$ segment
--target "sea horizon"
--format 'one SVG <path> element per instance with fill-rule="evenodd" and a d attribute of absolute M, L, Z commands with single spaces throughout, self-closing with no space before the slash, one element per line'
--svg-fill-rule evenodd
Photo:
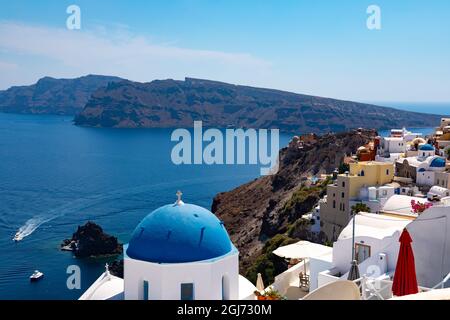
<path fill-rule="evenodd" d="M 366 102 L 373 104 L 385 107 L 389 107 L 401 110 L 422 113 L 438 115 L 445 116 L 450 116 L 450 102 L 400 102 L 376 101 L 374 102 Z"/>

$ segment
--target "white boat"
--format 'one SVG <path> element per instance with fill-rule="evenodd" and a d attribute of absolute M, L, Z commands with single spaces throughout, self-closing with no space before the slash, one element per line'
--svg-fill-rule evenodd
<path fill-rule="evenodd" d="M 19 232 L 17 232 L 14 237 L 13 240 L 13 241 L 17 242 L 23 240 L 23 235 Z"/>
<path fill-rule="evenodd" d="M 44 275 L 43 273 L 37 270 L 35 270 L 33 274 L 30 277 L 30 281 L 37 281 L 41 279 Z"/>

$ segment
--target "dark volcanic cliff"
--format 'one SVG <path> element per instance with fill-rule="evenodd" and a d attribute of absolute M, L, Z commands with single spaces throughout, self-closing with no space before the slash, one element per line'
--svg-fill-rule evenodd
<path fill-rule="evenodd" d="M 165 80 L 142 83 L 127 81 L 111 84 L 94 93 L 84 109 L 75 119 L 75 123 L 82 126 L 139 128 L 144 127 L 193 127 L 193 120 L 202 120 L 205 127 L 225 127 L 232 126 L 242 128 L 278 128 L 285 132 L 340 132 L 359 127 L 365 127 L 378 129 L 403 126 L 418 127 L 434 126 L 439 120 L 438 116 L 420 114 L 371 105 L 292 93 L 274 90 L 234 85 L 218 82 L 186 78 L 186 81 Z"/>
<path fill-rule="evenodd" d="M 28 86 L 20 86 L 12 87 L 5 91 L 0 91 L 0 112 L 4 112 L 30 114 L 45 114 L 74 115 L 82 110 L 92 93 L 101 87 L 105 86 L 111 82 L 123 80 L 116 77 L 92 75 L 86 76 L 74 79 L 58 79 L 47 77 L 40 79 L 36 84 Z"/>
<path fill-rule="evenodd" d="M 330 173 L 342 163 L 344 158 L 348 154 L 355 153 L 358 147 L 367 143 L 376 135 L 375 131 L 362 130 L 362 132 L 354 131 L 335 135 L 329 134 L 320 137 L 308 136 L 308 142 L 300 149 L 295 144 L 280 150 L 280 169 L 276 175 L 262 177 L 228 192 L 218 194 L 213 201 L 212 210 L 225 224 L 232 240 L 240 252 L 240 266 L 242 272 L 246 272 L 260 255 L 265 242 L 276 235 L 285 233 L 292 224 L 313 208 L 323 194 L 326 186 L 318 187 L 307 187 L 306 177 L 323 173 Z M 297 232 L 294 238 L 300 238 L 303 236 Z"/>

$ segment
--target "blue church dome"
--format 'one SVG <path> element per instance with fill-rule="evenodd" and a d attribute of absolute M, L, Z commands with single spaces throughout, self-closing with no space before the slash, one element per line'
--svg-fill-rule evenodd
<path fill-rule="evenodd" d="M 438 157 L 434 159 L 433 159 L 430 164 L 430 167 L 439 168 L 444 168 L 446 165 L 446 160 L 444 158 Z"/>
<path fill-rule="evenodd" d="M 428 144 L 424 144 L 420 146 L 419 149 L 421 151 L 434 151 L 434 147 L 432 145 Z"/>
<path fill-rule="evenodd" d="M 213 259 L 230 253 L 234 247 L 222 222 L 212 213 L 208 210 L 196 205 L 185 204 L 180 199 L 177 203 L 164 206 L 157 209 L 145 217 L 136 228 L 133 233 L 126 252 L 129 257 L 134 259 L 157 263 L 179 263 L 192 262 Z"/>

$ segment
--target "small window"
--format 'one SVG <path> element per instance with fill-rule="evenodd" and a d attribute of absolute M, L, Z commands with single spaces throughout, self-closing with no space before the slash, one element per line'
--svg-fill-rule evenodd
<path fill-rule="evenodd" d="M 342 211 L 345 211 L 345 204 L 343 204 L 342 207 Z"/>
<path fill-rule="evenodd" d="M 192 283 L 182 283 L 181 286 L 181 300 L 194 300 L 194 284 Z"/>
<path fill-rule="evenodd" d="M 360 176 L 365 176 L 365 173 L 363 169 L 360 174 Z"/>
<path fill-rule="evenodd" d="M 367 245 L 356 243 L 355 246 L 355 256 L 358 263 L 359 264 L 366 260 L 367 259 L 371 256 L 371 247 Z"/>
<path fill-rule="evenodd" d="M 341 197 L 344 198 L 345 198 L 345 194 L 346 193 L 342 192 Z"/>
<path fill-rule="evenodd" d="M 386 171 L 386 175 L 389 175 L 390 174 L 390 170 L 388 168 Z"/>
<path fill-rule="evenodd" d="M 144 280 L 143 283 L 143 300 L 149 300 L 149 286 L 148 281 Z"/>
<path fill-rule="evenodd" d="M 333 207 L 335 210 L 336 206 L 336 202 L 337 201 L 333 200 Z"/>
<path fill-rule="evenodd" d="M 342 187 L 346 188 L 345 187 L 345 181 L 342 182 Z"/>

